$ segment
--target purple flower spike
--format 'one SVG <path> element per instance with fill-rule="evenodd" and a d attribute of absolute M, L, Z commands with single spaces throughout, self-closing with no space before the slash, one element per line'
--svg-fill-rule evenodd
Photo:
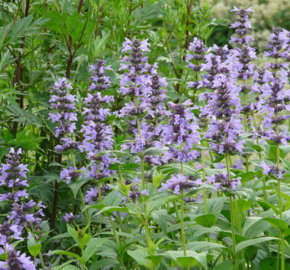
<path fill-rule="evenodd" d="M 196 181 L 188 180 L 189 179 L 185 176 L 180 174 L 176 176 L 172 176 L 172 178 L 168 180 L 167 181 L 167 182 L 162 184 L 162 186 L 159 190 L 159 191 L 168 190 L 172 190 L 174 194 L 179 195 L 180 193 L 180 191 L 188 191 L 195 188 L 198 185 L 194 182 Z"/>

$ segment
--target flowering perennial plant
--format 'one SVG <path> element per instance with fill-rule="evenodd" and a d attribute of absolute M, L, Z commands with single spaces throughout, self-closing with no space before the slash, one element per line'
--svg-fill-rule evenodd
<path fill-rule="evenodd" d="M 47 159 L 48 169 L 34 165 L 46 148 L 38 148 L 36 154 L 26 149 L 24 143 L 11 141 L 15 148 L 11 148 L 0 168 L 0 270 L 43 270 L 132 269 L 166 270 L 175 269 L 243 270 L 288 269 L 290 255 L 289 242 L 290 210 L 289 187 L 290 165 L 289 157 L 290 97 L 289 77 L 290 45 L 290 31 L 280 28 L 274 28 L 263 55 L 251 46 L 253 39 L 250 35 L 252 8 L 241 9 L 234 6 L 233 10 L 238 20 L 230 25 L 234 32 L 229 44 L 207 46 L 206 38 L 200 33 L 189 40 L 191 21 L 188 16 L 186 41 L 183 47 L 188 51 L 180 55 L 181 66 L 175 64 L 177 52 L 171 50 L 168 40 L 173 39 L 170 34 L 164 42 L 156 44 L 155 33 L 147 39 L 139 39 L 134 31 L 127 32 L 117 54 L 112 54 L 105 60 L 98 59 L 90 67 L 91 81 L 80 83 L 77 75 L 71 80 L 69 72 L 55 83 L 49 100 L 51 112 L 47 115 L 49 120 L 41 134 L 48 132 L 50 137 L 45 139 L 53 149 Z M 78 60 L 69 64 L 84 68 L 74 35 L 72 32 L 67 41 L 70 46 L 70 56 L 77 52 Z M 170 58 L 159 57 L 158 49 L 168 46 Z M 166 73 L 167 61 L 171 63 L 177 79 Z M 131 13 L 139 10 L 135 2 L 131 2 Z M 108 38 L 103 31 L 99 40 L 101 44 Z M 93 5 L 98 14 L 103 12 L 99 4 Z M 268 63 L 261 65 L 258 60 L 262 55 Z M 30 120 L 28 129 L 37 132 Z M 104 20 L 100 14 L 100 26 Z M 14 133 L 5 135 L 10 138 Z M 174 89 L 181 90 L 173 94 Z"/>

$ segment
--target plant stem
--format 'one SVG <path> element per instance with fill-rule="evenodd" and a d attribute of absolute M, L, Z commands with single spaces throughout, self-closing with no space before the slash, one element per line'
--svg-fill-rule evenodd
<path fill-rule="evenodd" d="M 202 180 L 204 183 L 205 177 L 205 155 L 204 150 L 201 151 L 202 163 Z M 206 192 L 204 188 L 203 191 L 203 195 L 204 209 L 205 213 L 208 213 L 207 205 L 207 201 Z"/>
<path fill-rule="evenodd" d="M 264 176 L 263 181 L 263 198 L 266 202 L 267 200 L 266 185 L 266 181 Z M 254 125 L 256 132 L 258 127 L 257 123 L 256 118 L 254 113 L 253 115 Z M 256 140 L 256 144 L 259 145 L 259 140 L 257 136 Z M 260 152 L 259 151 L 258 157 L 259 155 L 259 159 L 262 159 L 262 156 Z"/>
<path fill-rule="evenodd" d="M 145 181 L 145 177 L 144 168 L 143 153 L 140 157 L 141 168 L 142 184 L 142 189 L 144 190 L 146 186 Z M 137 122 L 138 134 L 141 141 L 142 138 L 141 129 L 141 125 L 140 120 L 141 119 L 137 118 Z"/>
<path fill-rule="evenodd" d="M 233 256 L 233 270 L 237 269 L 236 268 L 236 264 L 235 251 L 236 247 L 235 238 L 235 231 L 234 214 L 234 206 L 233 204 L 234 202 L 231 194 L 230 199 L 230 215 L 232 239 L 232 247 L 234 255 Z M 230 172 L 229 155 L 227 154 L 225 156 L 226 162 L 227 174 L 229 182 L 230 180 Z"/>
<path fill-rule="evenodd" d="M 45 270 L 46 269 L 45 265 L 42 254 L 40 251 L 39 256 L 41 263 L 42 269 Z"/>
<path fill-rule="evenodd" d="M 181 239 L 183 250 L 184 256 L 186 256 L 185 238 L 184 227 L 184 200 L 183 191 L 181 191 L 181 215 L 180 219 L 181 231 Z"/>
<path fill-rule="evenodd" d="M 118 237 L 116 231 L 114 223 L 111 217 L 109 215 L 109 220 L 111 225 L 112 231 L 113 229 L 113 234 L 117 245 L 119 248 L 120 245 Z"/>
<path fill-rule="evenodd" d="M 281 187 L 281 179 L 278 179 L 278 196 L 279 212 L 279 216 L 282 221 L 283 219 L 283 205 Z M 281 270 L 285 270 L 285 247 L 284 238 L 284 234 L 281 230 L 280 234 L 281 236 Z M 277 168 L 278 173 L 280 169 L 280 149 L 278 144 L 277 146 L 276 156 Z M 279 133 L 278 126 L 277 125 L 276 132 L 278 135 Z"/>
<path fill-rule="evenodd" d="M 85 203 L 83 195 L 81 188 L 79 190 L 79 194 L 81 201 L 81 203 L 84 210 L 85 207 Z M 89 217 L 86 209 L 84 212 L 85 220 L 86 220 L 86 224 L 87 226 L 90 222 Z M 91 231 L 90 228 L 89 226 L 89 231 Z"/>
<path fill-rule="evenodd" d="M 234 215 L 233 199 L 231 194 L 230 199 L 230 208 L 231 224 L 232 240 L 232 247 L 234 255 L 233 256 L 233 270 L 237 269 L 236 268 L 235 249 L 236 249 L 235 232 Z"/>

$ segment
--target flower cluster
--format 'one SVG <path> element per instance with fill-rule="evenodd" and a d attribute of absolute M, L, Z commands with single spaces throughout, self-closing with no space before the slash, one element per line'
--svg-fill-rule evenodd
<path fill-rule="evenodd" d="M 268 175 L 274 176 L 278 178 L 279 179 L 283 179 L 283 174 L 287 171 L 284 169 L 278 169 L 277 165 L 271 165 L 273 166 L 266 164 L 263 160 L 260 164 L 260 166 L 263 170 L 263 174 Z"/>
<path fill-rule="evenodd" d="M 9 244 L 10 245 L 6 244 L 2 253 L 0 248 L 0 255 L 1 255 L 5 252 L 7 255 L 7 260 L 5 261 L 0 261 L 0 269 L 3 270 L 36 270 L 36 268 L 32 260 L 24 254 L 21 254 L 20 251 L 16 251 L 13 247 L 13 246 Z"/>
<path fill-rule="evenodd" d="M 205 58 L 205 54 L 207 51 L 207 49 L 204 44 L 203 41 L 197 38 L 194 38 L 193 42 L 190 43 L 189 47 L 189 51 L 187 54 L 186 60 L 188 64 L 188 67 L 194 71 L 200 71 L 201 69 L 201 60 L 202 62 Z M 190 61 L 193 60 L 197 63 L 195 64 L 194 64 Z"/>
<path fill-rule="evenodd" d="M 21 149 L 15 150 L 12 148 L 7 156 L 5 164 L 1 164 L 0 173 L 1 173 L 0 180 L 0 186 L 4 186 L 7 191 L 6 193 L 0 195 L 0 201 L 9 203 L 10 211 L 7 215 L 7 221 L 5 221 L 0 226 L 0 251 L 3 247 L 4 251 L 7 255 L 7 259 L 6 262 L 1 262 L 1 269 L 6 269 L 3 267 L 8 267 L 7 269 L 35 269 L 33 264 L 25 254 L 20 255 L 20 253 L 15 251 L 13 247 L 9 243 L 14 240 L 23 240 L 26 236 L 25 232 L 27 227 L 32 233 L 42 230 L 42 217 L 44 216 L 43 211 L 44 205 L 40 202 L 38 204 L 32 200 L 27 200 L 29 196 L 25 189 L 22 188 L 28 187 L 27 176 L 28 170 L 27 165 L 21 164 L 20 155 L 22 153 Z"/>
<path fill-rule="evenodd" d="M 106 121 L 108 116 L 112 114 L 109 107 L 111 102 L 114 101 L 114 97 L 106 94 L 105 92 L 110 86 L 110 79 L 107 75 L 107 71 L 112 69 L 107 65 L 105 61 L 100 60 L 96 60 L 95 64 L 91 65 L 90 71 L 92 72 L 91 78 L 92 82 L 89 88 L 90 93 L 88 95 L 85 99 L 83 113 L 85 116 L 85 122 L 81 129 L 84 139 L 82 143 L 81 150 L 85 152 L 90 163 L 87 172 L 87 177 L 95 181 L 111 176 L 114 172 L 109 169 L 111 164 L 117 162 L 117 159 L 111 154 L 104 154 L 103 152 L 113 149 L 113 143 L 114 143 L 112 130 L 110 126 Z M 91 203 L 96 200 L 92 200 L 94 191 L 99 188 L 93 188 L 86 193 L 85 201 Z M 102 189 L 106 189 L 105 185 Z"/>
<path fill-rule="evenodd" d="M 185 162 L 194 160 L 200 157 L 200 153 L 196 150 L 192 150 L 193 146 L 200 142 L 200 135 L 198 131 L 198 126 L 195 122 L 195 118 L 189 106 L 193 104 L 189 100 L 181 104 L 167 103 L 171 111 L 168 115 L 169 121 L 168 125 L 163 125 L 162 136 L 162 143 L 165 145 L 170 145 L 169 151 L 164 154 L 165 160 L 170 161 L 176 161 Z"/>
<path fill-rule="evenodd" d="M 235 42 L 239 44 L 247 44 L 253 41 L 253 38 L 249 36 L 248 35 L 250 31 L 248 30 L 251 28 L 251 24 L 248 19 L 249 19 L 249 14 L 254 11 L 251 7 L 247 9 L 239 9 L 235 7 L 230 11 L 235 12 L 236 16 L 238 16 L 238 21 L 232 24 L 231 27 L 235 29 L 235 33 L 238 37 L 232 36 L 230 42 L 230 43 L 234 43 Z"/>
<path fill-rule="evenodd" d="M 185 176 L 181 174 L 180 174 L 176 176 L 172 176 L 168 181 L 167 179 L 166 183 L 163 183 L 161 189 L 160 187 L 159 191 L 168 190 L 172 190 L 174 194 L 178 195 L 182 192 L 186 192 L 195 188 L 196 188 L 198 183 L 197 183 L 194 181 L 190 180 Z"/>
<path fill-rule="evenodd" d="M 227 191 L 236 190 L 238 185 L 241 185 L 241 181 L 240 183 L 241 177 L 229 179 L 227 173 L 219 173 L 221 174 L 216 174 L 212 176 L 208 177 L 206 183 L 209 184 L 213 184 L 215 188 L 215 190 Z"/>
<path fill-rule="evenodd" d="M 56 146 L 56 150 L 60 151 L 64 151 L 70 149 L 76 149 L 78 145 L 72 141 L 70 137 L 74 132 L 76 128 L 77 114 L 75 111 L 76 109 L 76 97 L 68 92 L 72 89 L 72 84 L 68 82 L 66 78 L 62 78 L 57 81 L 54 85 L 54 95 L 52 95 L 49 101 L 51 105 L 51 108 L 57 111 L 54 113 L 49 113 L 49 119 L 59 124 L 55 128 L 55 137 L 61 137 L 62 145 Z"/>

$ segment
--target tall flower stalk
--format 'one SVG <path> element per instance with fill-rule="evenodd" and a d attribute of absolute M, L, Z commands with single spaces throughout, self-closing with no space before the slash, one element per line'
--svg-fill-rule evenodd
<path fill-rule="evenodd" d="M 290 138 L 289 133 L 285 130 L 281 132 L 280 125 L 288 119 L 290 118 L 289 110 L 290 110 L 288 103 L 289 103 L 290 97 L 289 91 L 285 91 L 285 87 L 288 82 L 288 69 L 287 64 L 282 62 L 285 57 L 286 57 L 287 53 L 284 42 L 285 38 L 285 32 L 278 28 L 275 28 L 273 34 L 271 34 L 268 46 L 269 50 L 264 55 L 274 59 L 274 63 L 265 64 L 268 71 L 268 75 L 265 79 L 266 82 L 263 86 L 262 101 L 263 106 L 261 110 L 263 114 L 263 123 L 265 130 L 261 131 L 261 136 L 266 139 L 275 143 L 276 145 L 276 166 L 270 166 L 263 162 L 260 165 L 265 173 L 267 172 L 277 178 L 278 207 L 279 209 L 279 218 L 283 221 L 283 211 L 282 182 L 285 170 L 281 168 L 280 161 L 280 145 L 286 145 Z M 284 232 L 280 230 L 281 244 L 281 269 L 285 270 L 285 245 Z"/>

